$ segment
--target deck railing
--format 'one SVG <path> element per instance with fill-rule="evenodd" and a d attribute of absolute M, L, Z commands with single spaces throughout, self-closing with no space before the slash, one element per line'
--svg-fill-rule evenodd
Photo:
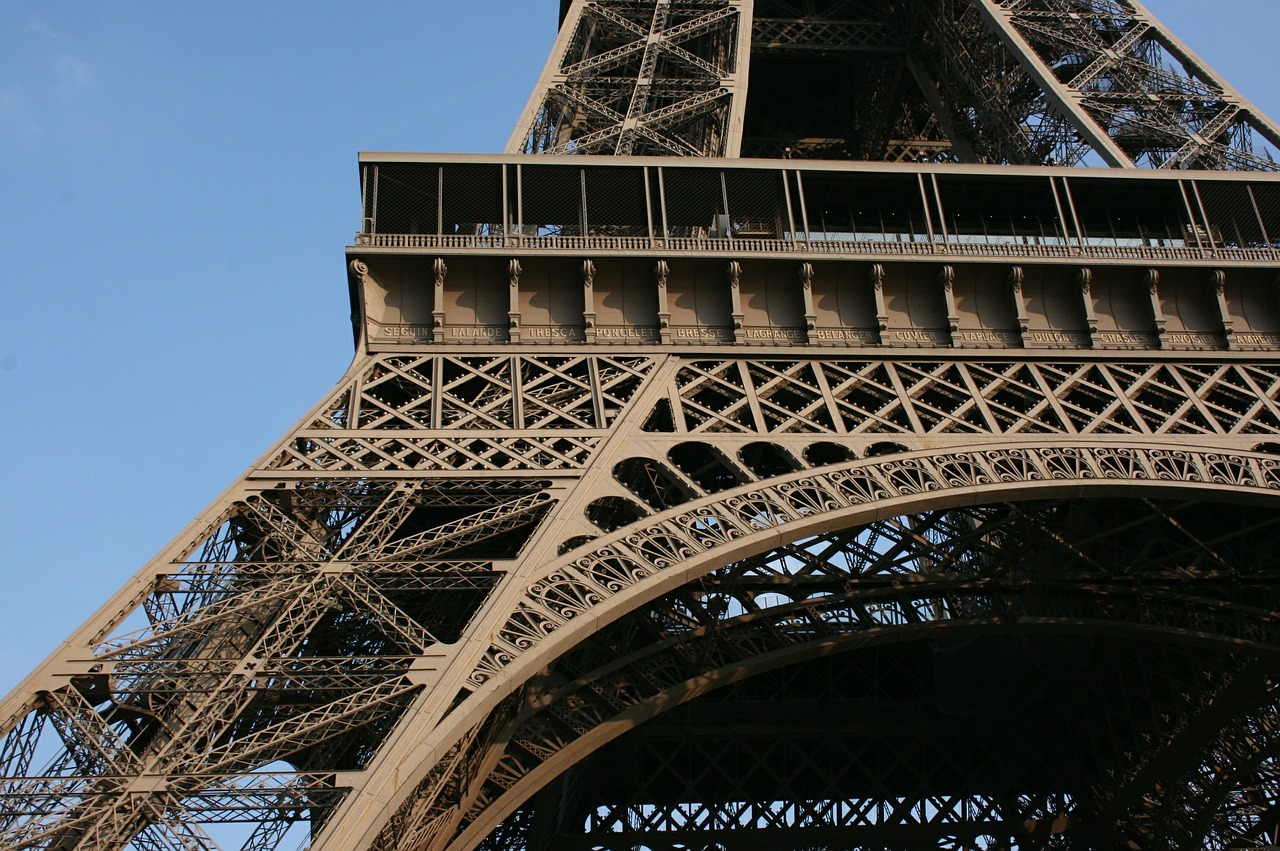
<path fill-rule="evenodd" d="M 1046 259 L 1071 258 L 1114 260 L 1264 262 L 1280 262 L 1280 249 L 1260 248 L 1098 244 L 1090 241 L 1053 244 L 1040 244 L 1020 242 L 876 240 L 802 239 L 613 236 L 603 235 L 582 236 L 462 234 L 361 234 L 356 235 L 356 246 L 389 249 L 494 250 L 665 252 L 757 254 L 788 254 L 803 253 L 846 256 L 932 256 Z"/>

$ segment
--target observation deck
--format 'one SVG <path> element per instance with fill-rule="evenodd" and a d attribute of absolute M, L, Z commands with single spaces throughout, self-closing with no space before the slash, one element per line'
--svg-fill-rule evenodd
<path fill-rule="evenodd" d="M 357 338 L 369 348 L 440 343 L 520 343 L 715 344 L 941 348 L 1260 351 L 1280 349 L 1280 310 L 1275 291 L 1280 259 L 1280 175 L 1252 172 L 1169 171 L 778 160 L 740 160 L 616 157 L 365 153 L 361 155 L 363 223 L 349 254 Z"/>

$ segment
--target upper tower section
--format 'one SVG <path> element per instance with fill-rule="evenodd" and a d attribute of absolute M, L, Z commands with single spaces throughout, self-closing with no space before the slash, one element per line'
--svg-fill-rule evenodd
<path fill-rule="evenodd" d="M 1106 165 L 1123 168 L 1278 170 L 1280 129 L 1193 53 L 1136 0 L 566 0 L 556 45 L 507 148 L 508 153 L 562 153 L 830 159 L 1035 165 Z"/>

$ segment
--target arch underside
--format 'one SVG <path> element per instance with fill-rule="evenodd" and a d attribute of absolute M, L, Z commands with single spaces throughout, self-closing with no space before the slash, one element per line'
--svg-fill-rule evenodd
<path fill-rule="evenodd" d="M 1157 495 L 999 501 L 907 513 L 772 546 L 694 579 L 638 607 L 560 653 L 476 728 L 421 790 L 434 796 L 433 807 L 392 821 L 379 847 L 518 849 L 677 849 L 1233 847 L 1262 842 L 1277 828 L 1275 705 L 1280 625 L 1274 567 L 1280 520 L 1267 505 Z"/>

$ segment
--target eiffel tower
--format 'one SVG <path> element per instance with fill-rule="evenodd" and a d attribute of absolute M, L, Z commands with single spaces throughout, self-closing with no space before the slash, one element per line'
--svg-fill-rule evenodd
<path fill-rule="evenodd" d="M 346 253 L 357 358 L 335 388 L 0 705 L 0 848 L 15 849 L 414 851 L 807 851 L 813 849 L 1237 849 L 1280 844 L 1280 129 L 1134 0 L 565 0 L 554 51 L 503 155 L 361 154 L 363 225 Z"/>

